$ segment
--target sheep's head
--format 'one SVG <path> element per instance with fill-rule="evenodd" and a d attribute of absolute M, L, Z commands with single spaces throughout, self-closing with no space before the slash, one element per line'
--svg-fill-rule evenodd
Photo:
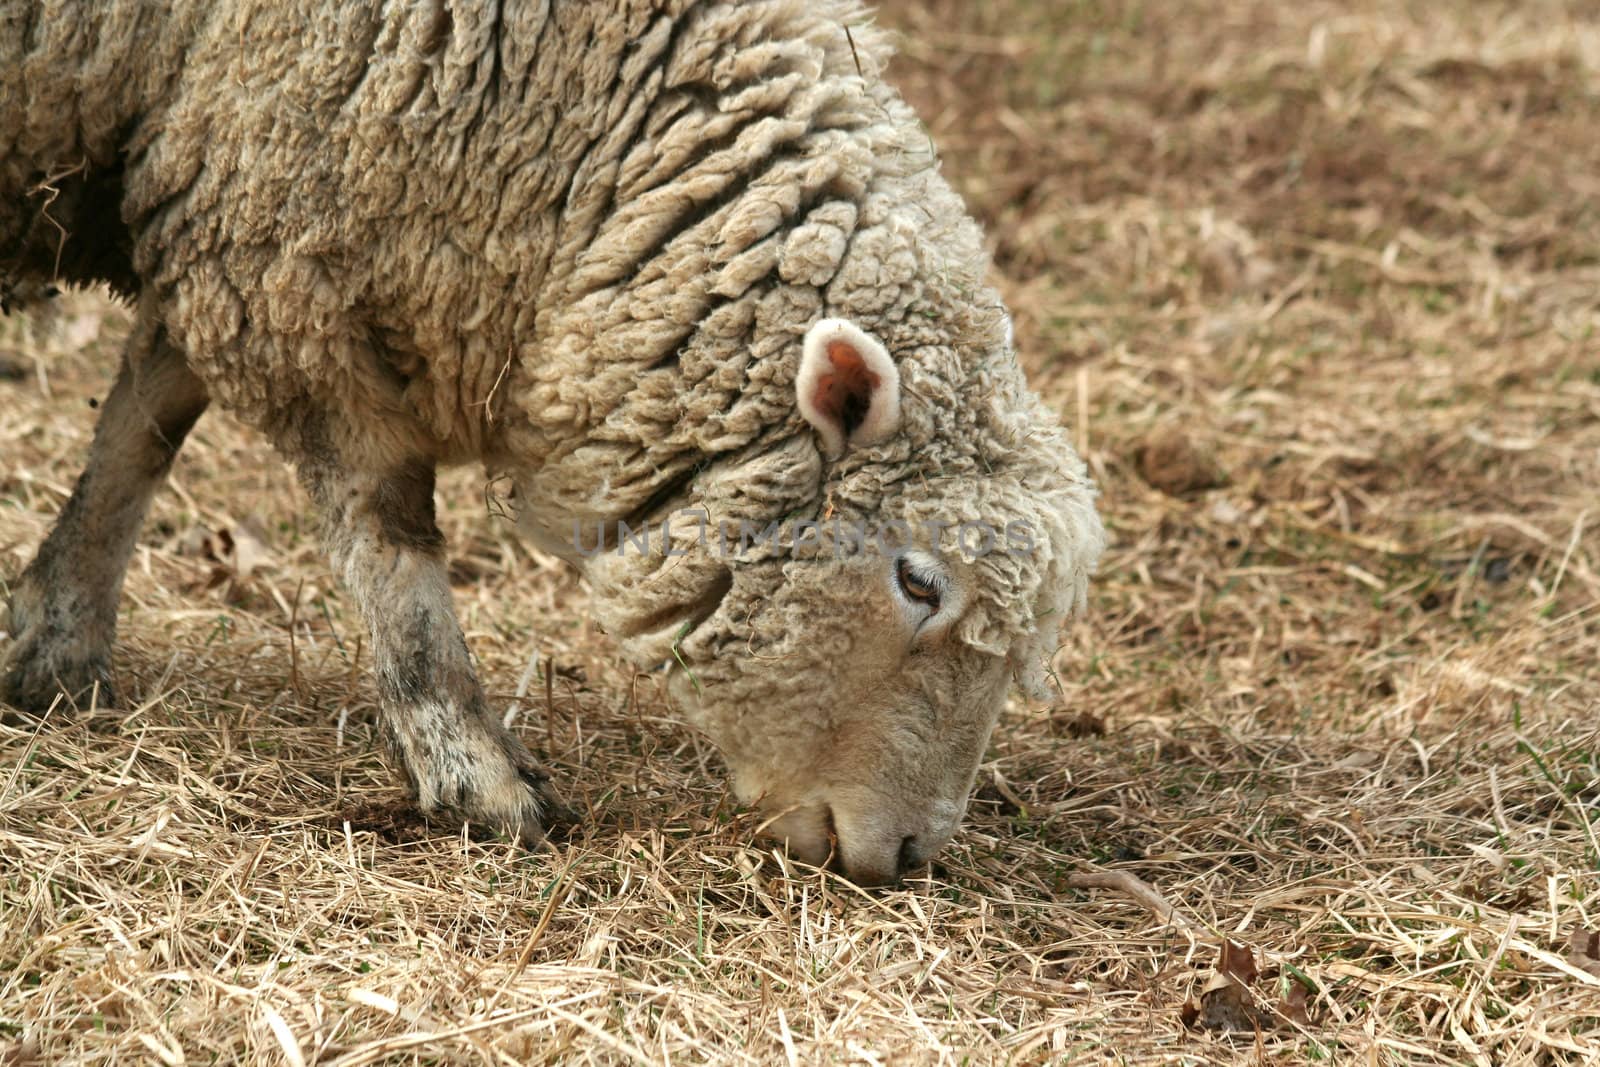
<path fill-rule="evenodd" d="M 892 881 L 933 854 L 954 832 L 1011 680 L 1038 696 L 1060 621 L 1080 604 L 1103 540 L 1090 483 L 1052 414 L 1026 388 L 1010 347 L 1009 321 L 999 312 L 967 330 L 957 345 L 904 324 L 882 328 L 891 346 L 848 320 L 815 322 L 803 339 L 792 387 L 793 433 L 713 463 L 662 513 L 672 552 L 613 552 L 589 561 L 602 620 L 636 659 L 667 663 L 671 690 L 690 720 L 716 742 L 731 768 L 736 793 L 767 813 L 769 830 L 805 862 L 833 862 L 862 884 Z"/>

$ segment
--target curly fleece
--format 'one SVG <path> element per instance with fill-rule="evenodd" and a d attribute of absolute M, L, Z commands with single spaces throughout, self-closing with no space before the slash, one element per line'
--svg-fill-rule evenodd
<path fill-rule="evenodd" d="M 943 178 L 923 127 L 881 76 L 889 49 L 854 0 L 581 3 L 159 2 L 117 0 L 95 5 L 0 0 L 0 282 L 56 274 L 148 298 L 213 399 L 292 452 L 307 409 L 357 411 L 376 452 L 425 451 L 438 462 L 478 461 L 512 478 L 525 527 L 570 558 L 572 521 L 645 523 L 694 507 L 718 519 L 1027 523 L 1037 551 L 977 559 L 978 590 L 956 633 L 968 648 L 1009 658 L 1020 680 L 1036 690 L 1060 618 L 1080 605 L 1103 539 L 1088 478 L 1053 415 L 1025 386 L 975 225 Z M 674 657 L 703 665 L 761 649 L 749 616 L 804 552 L 779 543 L 732 562 L 701 546 L 684 558 L 609 552 L 585 561 L 601 620 L 639 663 Z M 823 316 L 847 318 L 880 339 L 900 369 L 904 392 L 902 432 L 829 463 L 795 406 L 794 385 L 805 330 Z"/>

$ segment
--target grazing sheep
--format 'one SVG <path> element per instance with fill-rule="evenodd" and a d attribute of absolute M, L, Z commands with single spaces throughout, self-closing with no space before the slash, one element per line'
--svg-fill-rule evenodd
<path fill-rule="evenodd" d="M 587 575 L 600 621 L 637 665 L 669 664 L 672 696 L 725 753 L 740 798 L 761 804 L 798 857 L 836 863 L 861 883 L 892 881 L 950 838 L 1011 679 L 1038 694 L 1060 619 L 1080 605 L 1103 540 L 1090 483 L 1052 413 L 1025 387 L 975 226 L 941 176 L 923 128 L 879 75 L 888 51 L 854 0 L 321 3 L 0 0 L 0 289 L 28 281 L 105 282 L 135 303 L 137 321 L 81 479 L 37 557 L 13 585 L 1 695 L 26 710 L 109 687 L 119 586 L 149 499 L 209 401 L 251 423 L 295 466 L 322 519 L 331 563 L 370 630 L 386 736 L 422 807 L 537 841 L 552 797 L 537 763 L 487 706 L 453 611 L 432 501 L 437 466 L 475 461 L 512 484 L 521 527 Z"/>

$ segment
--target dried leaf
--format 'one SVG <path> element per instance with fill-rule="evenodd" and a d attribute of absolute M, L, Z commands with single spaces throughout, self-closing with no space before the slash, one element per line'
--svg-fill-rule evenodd
<path fill-rule="evenodd" d="M 1224 1031 L 1254 1031 L 1262 1026 L 1262 1018 L 1248 985 L 1260 975 L 1253 953 L 1248 947 L 1225 939 L 1210 977 L 1198 995 L 1186 1002 L 1180 1010 L 1180 1016 L 1185 1026 Z"/>
<path fill-rule="evenodd" d="M 1227 477 L 1209 447 L 1176 427 L 1152 432 L 1139 445 L 1134 457 L 1138 473 L 1151 486 L 1171 496 L 1183 496 L 1226 484 Z"/>
<path fill-rule="evenodd" d="M 1228 940 L 1223 943 L 1209 978 L 1198 994 L 1180 1007 L 1180 1019 L 1186 1027 L 1218 1031 L 1260 1032 L 1292 1024 L 1309 1027 L 1308 990 L 1304 983 L 1293 980 L 1284 995 L 1269 1007 L 1264 996 L 1252 988 L 1258 981 L 1276 979 L 1279 973 L 1276 967 L 1264 970 L 1259 966 L 1251 948 Z"/>
<path fill-rule="evenodd" d="M 233 529 L 233 540 L 232 563 L 235 573 L 242 579 L 249 578 L 269 559 L 269 555 L 262 541 L 253 531 L 242 525 Z"/>
<path fill-rule="evenodd" d="M 1260 1024 L 1260 1019 L 1249 990 L 1234 979 L 1221 973 L 1215 973 L 1198 996 L 1197 1014 L 1200 1027 L 1209 1030 L 1234 1031 L 1254 1031 Z"/>
<path fill-rule="evenodd" d="M 1568 963 L 1588 973 L 1600 978 L 1600 932 L 1587 930 L 1580 927 L 1573 930 L 1569 940 Z"/>
<path fill-rule="evenodd" d="M 1248 946 L 1240 945 L 1225 939 L 1219 953 L 1219 960 L 1216 966 L 1219 973 L 1235 979 L 1247 987 L 1256 980 L 1260 973 L 1252 951 Z"/>
<path fill-rule="evenodd" d="M 261 537 L 246 525 L 238 524 L 213 530 L 202 526 L 196 526 L 185 533 L 177 545 L 178 554 L 203 559 L 216 564 L 204 587 L 210 590 L 231 578 L 242 580 L 248 579 L 270 561 L 270 555 Z"/>
<path fill-rule="evenodd" d="M 1276 1012 L 1285 1019 L 1302 1027 L 1309 1027 L 1311 1023 L 1308 1008 L 1308 1000 L 1309 992 L 1305 985 L 1298 981 L 1291 981 L 1287 993 L 1277 1002 Z"/>
<path fill-rule="evenodd" d="M 1067 736 L 1076 739 L 1105 736 L 1107 731 L 1104 716 L 1085 709 L 1073 713 L 1063 711 L 1062 728 Z"/>

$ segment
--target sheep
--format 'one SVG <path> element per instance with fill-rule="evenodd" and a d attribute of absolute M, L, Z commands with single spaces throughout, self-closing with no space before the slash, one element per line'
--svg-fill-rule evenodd
<path fill-rule="evenodd" d="M 471 462 L 510 485 L 520 530 L 584 572 L 599 622 L 640 669 L 666 665 L 670 698 L 721 749 L 740 800 L 759 807 L 794 856 L 869 884 L 894 882 L 951 838 L 1011 683 L 1041 697 L 1061 620 L 1081 607 L 1104 540 L 1092 483 L 1054 413 L 1026 386 L 977 227 L 943 177 L 923 127 L 881 74 L 890 50 L 856 0 L 352 3 L 114 0 L 65 12 L 38 0 L 0 0 L 0 289 L 32 282 L 105 283 L 133 304 L 135 324 L 78 484 L 37 556 L 12 585 L 0 699 L 35 713 L 66 697 L 108 702 L 119 587 L 147 507 L 189 430 L 212 402 L 240 417 L 292 463 L 320 518 L 329 562 L 369 631 L 385 741 L 421 810 L 537 844 L 559 799 L 538 761 L 488 707 L 452 607 L 433 495 L 437 468 Z"/>

